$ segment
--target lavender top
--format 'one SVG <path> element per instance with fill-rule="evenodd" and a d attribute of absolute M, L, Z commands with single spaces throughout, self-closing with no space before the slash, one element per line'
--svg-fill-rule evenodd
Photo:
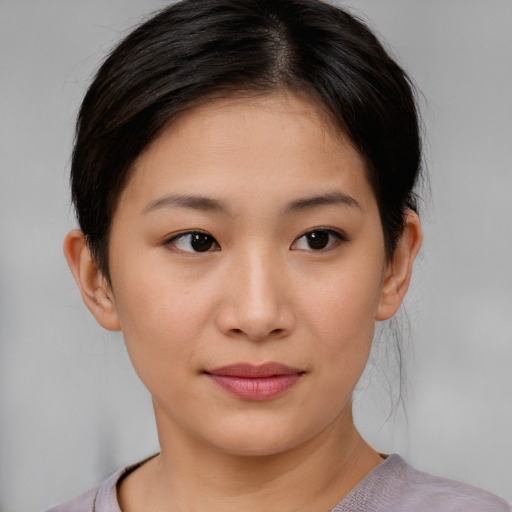
<path fill-rule="evenodd" d="M 356 487 L 329 512 L 500 512 L 512 512 L 512 507 L 505 501 L 487 492 L 459 482 L 434 476 L 414 469 L 398 455 L 391 455 L 381 464 L 372 470 Z M 51 508 L 45 512 L 120 512 L 116 491 L 117 483 L 126 475 L 141 464 L 122 469 L 113 474 L 97 487 L 76 498 Z"/>

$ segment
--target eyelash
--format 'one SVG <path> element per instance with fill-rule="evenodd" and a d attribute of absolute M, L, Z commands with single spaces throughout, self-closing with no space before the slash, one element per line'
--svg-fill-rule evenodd
<path fill-rule="evenodd" d="M 187 253 L 193 253 L 212 252 L 211 247 L 216 246 L 215 250 L 220 250 L 220 246 L 214 237 L 213 237 L 206 232 L 195 230 L 193 231 L 183 232 L 176 235 L 165 241 L 163 245 L 172 245 L 180 251 Z M 203 251 L 199 250 L 188 250 L 178 247 L 179 242 L 186 239 L 188 236 L 189 238 L 188 245 L 193 248 L 191 244 L 195 241 L 200 243 L 201 242 L 206 242 L 206 250 Z M 195 236 L 195 240 L 191 238 Z"/>
<path fill-rule="evenodd" d="M 315 228 L 306 232 L 296 239 L 291 246 L 292 249 L 315 252 L 321 252 L 328 251 L 342 242 L 347 242 L 348 238 L 340 232 L 329 228 Z M 197 253 L 217 251 L 220 250 L 220 246 L 213 236 L 203 231 L 194 230 L 194 231 L 183 232 L 173 236 L 165 241 L 163 245 L 172 245 L 181 252 L 197 254 Z M 190 248 L 194 249 L 192 245 L 195 242 L 203 245 L 204 250 L 189 250 L 178 247 L 178 242 L 188 239 L 187 243 Z M 325 247 L 313 248 L 310 244 L 316 242 L 322 245 L 327 234 L 328 239 Z M 309 246 L 309 248 L 298 248 L 296 247 L 303 238 Z M 201 246 L 195 248 L 197 249 Z"/>
<path fill-rule="evenodd" d="M 326 234 L 328 238 L 326 246 L 315 249 L 310 246 L 309 245 L 309 249 L 296 249 L 301 250 L 315 252 L 323 252 L 328 251 L 340 243 L 348 241 L 348 238 L 342 233 L 338 231 L 328 228 L 316 228 L 309 230 L 302 235 L 296 239 L 292 245 L 292 248 L 298 244 L 302 239 L 309 240 L 305 243 L 311 244 L 310 243 L 315 241 L 313 236 L 322 233 L 323 237 L 318 237 L 317 242 L 323 242 L 323 238 Z"/>

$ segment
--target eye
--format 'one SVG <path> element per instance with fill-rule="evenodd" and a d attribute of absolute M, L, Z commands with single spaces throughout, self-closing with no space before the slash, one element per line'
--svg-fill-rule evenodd
<path fill-rule="evenodd" d="M 319 228 L 310 231 L 304 234 L 296 240 L 292 246 L 292 249 L 299 250 L 316 251 L 327 250 L 334 246 L 339 242 L 348 240 L 339 232 L 329 229 L 323 229 Z"/>
<path fill-rule="evenodd" d="M 166 241 L 166 245 L 171 245 L 182 252 L 195 253 L 220 250 L 220 247 L 216 240 L 210 235 L 204 232 L 196 231 L 191 231 L 177 235 Z"/>

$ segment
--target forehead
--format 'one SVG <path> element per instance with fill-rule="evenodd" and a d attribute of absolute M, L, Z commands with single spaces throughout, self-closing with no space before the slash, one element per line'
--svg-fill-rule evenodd
<path fill-rule="evenodd" d="M 319 106 L 309 99 L 287 92 L 281 92 L 263 97 L 239 97 L 216 100 L 192 109 L 170 124 L 136 161 L 129 181 L 119 200 L 132 201 L 143 197 L 148 200 L 164 193 L 188 193 L 195 192 L 216 197 L 237 191 L 240 198 L 257 196 L 261 199 L 289 200 L 290 196 L 320 193 L 340 186 L 350 189 L 368 189 L 365 166 L 362 158 L 345 135 L 336 128 Z"/>

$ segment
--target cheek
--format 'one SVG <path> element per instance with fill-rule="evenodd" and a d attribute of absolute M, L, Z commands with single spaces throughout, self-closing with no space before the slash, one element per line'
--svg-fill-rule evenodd
<path fill-rule="evenodd" d="M 195 355 L 199 350 L 199 341 L 211 308 L 211 300 L 203 293 L 199 293 L 177 275 L 167 275 L 156 271 L 132 275 L 119 275 L 117 280 L 120 284 L 117 289 L 116 305 L 125 342 L 135 369 L 143 381 L 156 378 L 158 374 L 164 376 L 170 372 L 175 375 L 193 367 Z"/>
<path fill-rule="evenodd" d="M 313 291 L 307 295 L 307 302 L 304 306 L 314 338 L 318 339 L 317 350 L 322 353 L 324 360 L 334 365 L 342 366 L 345 372 L 350 368 L 350 373 L 362 371 L 366 362 L 373 338 L 375 326 L 375 317 L 379 303 L 381 286 L 381 274 L 380 267 L 373 265 L 369 267 L 363 263 L 350 265 L 350 269 L 333 272 L 323 280 L 319 280 Z"/>

